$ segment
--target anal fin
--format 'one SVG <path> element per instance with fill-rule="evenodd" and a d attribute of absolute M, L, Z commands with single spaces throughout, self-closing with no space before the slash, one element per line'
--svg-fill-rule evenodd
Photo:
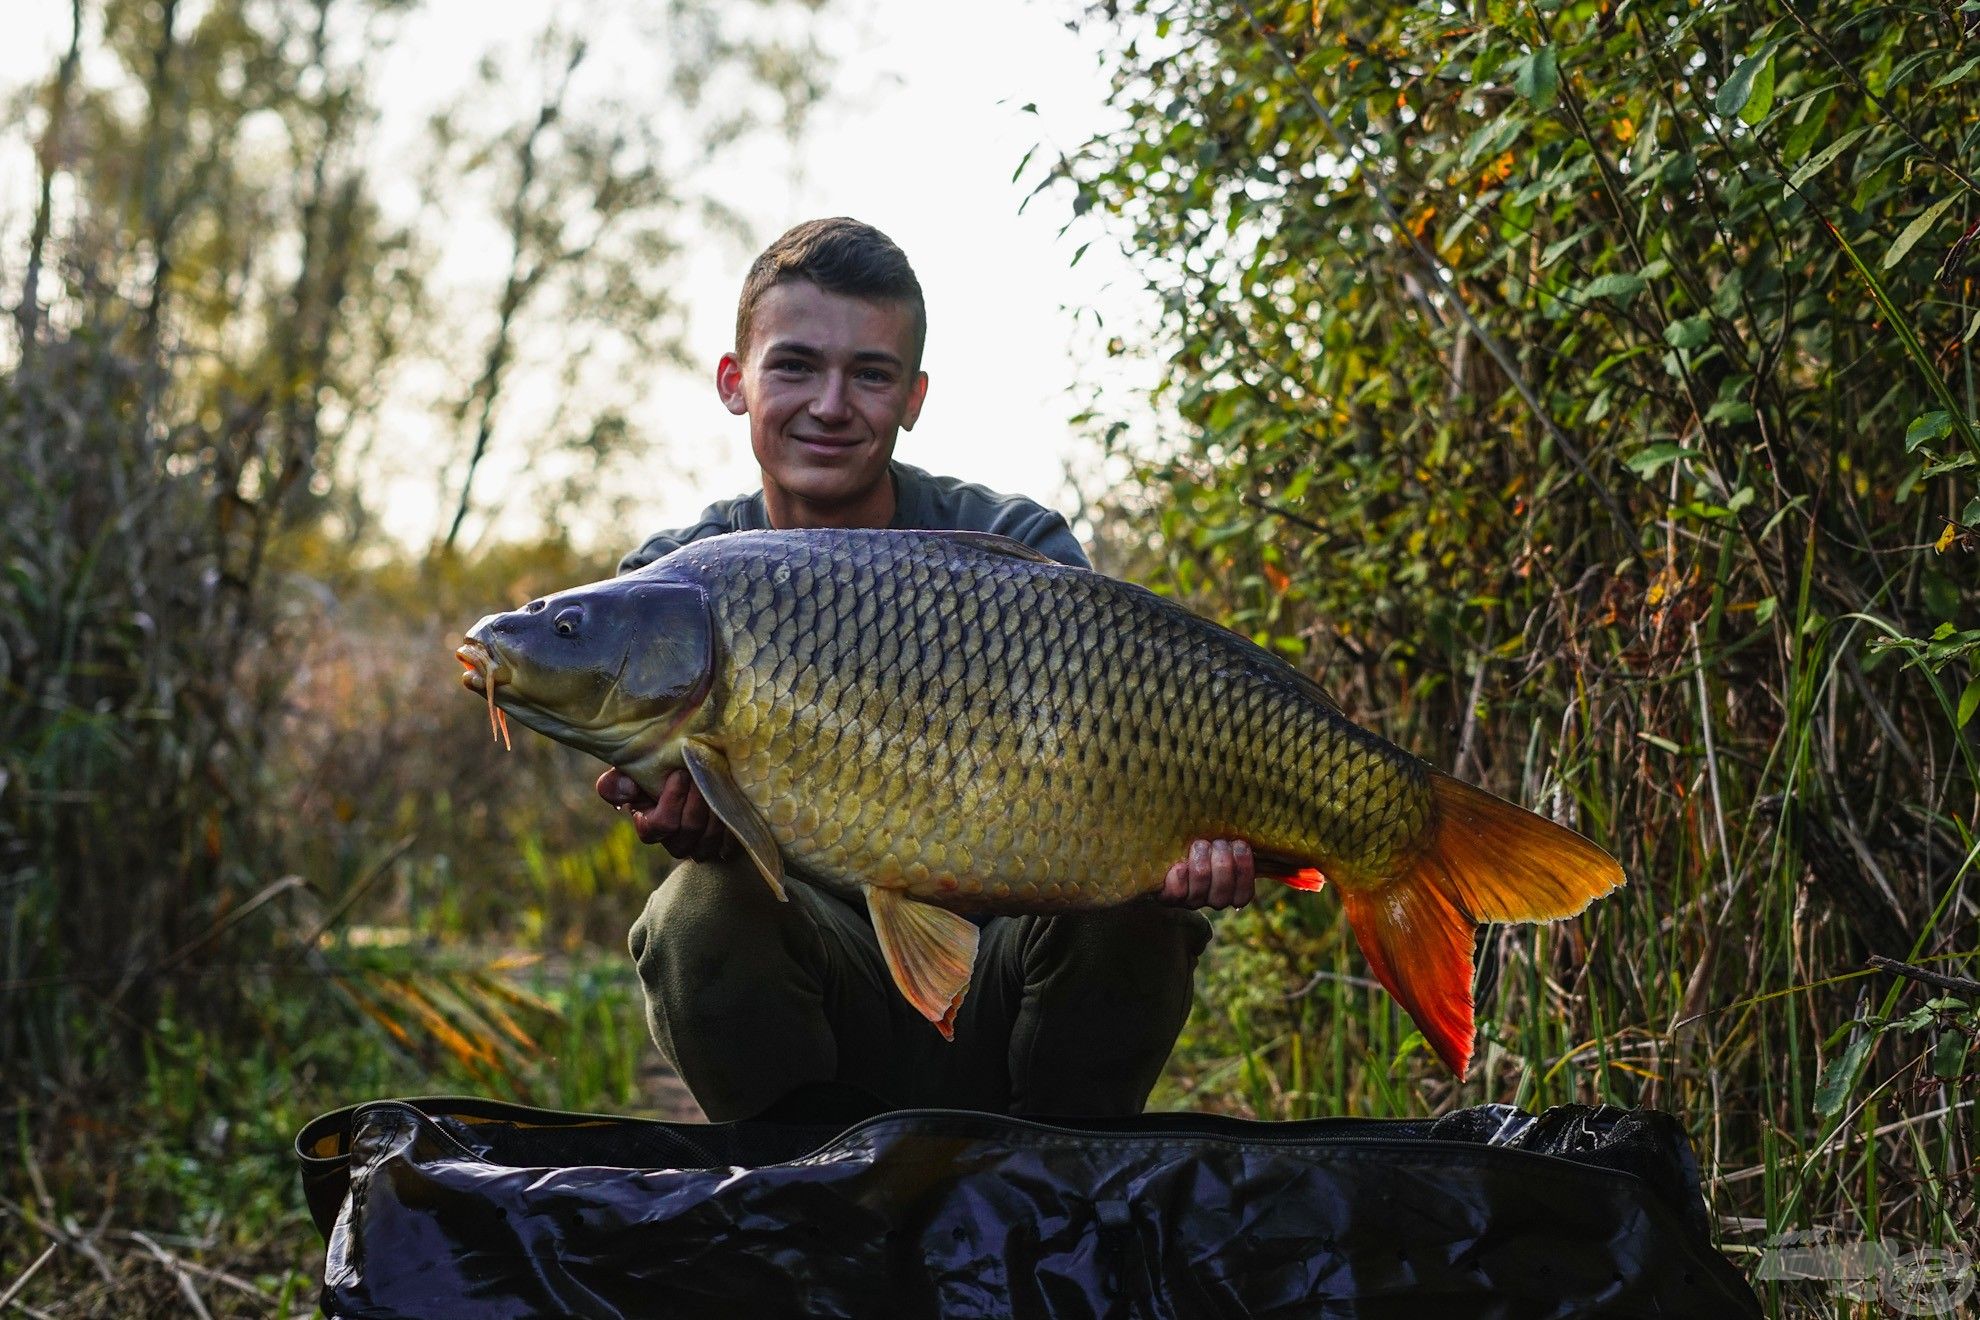
<path fill-rule="evenodd" d="M 978 940 L 978 927 L 955 913 L 913 899 L 901 891 L 869 886 L 866 891 L 869 910 L 887 966 L 903 996 L 949 1040 L 953 1039 L 955 1018 L 970 983 Z"/>
<path fill-rule="evenodd" d="M 1304 867 L 1279 877 L 1283 883 L 1292 888 L 1307 892 L 1317 892 L 1325 885 L 1325 875 L 1315 867 Z"/>
<path fill-rule="evenodd" d="M 783 882 L 783 863 L 780 849 L 767 822 L 735 784 L 725 756 L 717 749 L 691 740 L 683 747 L 683 759 L 697 787 L 713 811 L 738 839 L 780 901 L 788 901 Z"/>

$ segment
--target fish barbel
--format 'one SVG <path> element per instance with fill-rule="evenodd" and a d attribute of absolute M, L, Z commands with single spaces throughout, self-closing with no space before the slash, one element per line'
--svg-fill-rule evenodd
<path fill-rule="evenodd" d="M 1472 1052 L 1472 949 L 1476 923 L 1566 918 L 1624 882 L 1619 864 L 1579 834 L 1450 777 L 1351 722 L 1317 685 L 1265 650 L 1140 587 L 1047 560 L 1020 544 L 983 533 L 875 531 L 742 532 L 694 542 L 634 573 L 560 593 L 477 622 L 459 651 L 466 686 L 536 730 L 601 757 L 649 790 L 682 765 L 781 898 L 787 863 L 808 878 L 865 900 L 889 968 L 905 997 L 947 1036 L 969 982 L 978 930 L 963 914 L 1107 908 L 1159 889 L 1170 866 L 1196 838 L 1245 839 L 1262 874 L 1308 890 L 1333 882 L 1366 960 L 1450 1068 L 1463 1075 Z"/>

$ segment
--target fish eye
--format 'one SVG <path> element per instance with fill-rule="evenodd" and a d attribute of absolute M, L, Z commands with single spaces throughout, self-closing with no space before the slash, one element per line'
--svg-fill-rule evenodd
<path fill-rule="evenodd" d="M 574 606 L 561 611 L 556 617 L 554 624 L 556 633 L 563 637 L 575 637 L 582 617 L 582 611 Z"/>

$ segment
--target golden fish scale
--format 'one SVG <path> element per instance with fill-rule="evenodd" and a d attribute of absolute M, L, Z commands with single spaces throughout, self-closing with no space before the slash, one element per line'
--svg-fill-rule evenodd
<path fill-rule="evenodd" d="M 1194 838 L 1243 837 L 1261 849 L 1318 862 L 1337 882 L 1378 875 L 1424 831 L 1430 800 L 1422 764 L 1345 721 L 1288 669 L 1254 647 L 1148 592 L 1105 577 L 1003 555 L 944 538 L 912 534 L 719 539 L 681 551 L 709 592 L 722 661 L 696 729 L 725 751 L 737 786 L 762 810 L 788 863 L 835 887 L 891 886 L 960 910 L 1107 906 L 1154 888 Z"/>

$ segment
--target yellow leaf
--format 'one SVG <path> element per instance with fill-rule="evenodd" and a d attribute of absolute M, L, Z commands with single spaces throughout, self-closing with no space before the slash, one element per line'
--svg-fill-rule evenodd
<path fill-rule="evenodd" d="M 1942 554 L 1946 552 L 1955 540 L 1957 530 L 1955 525 L 1949 520 L 1934 545 L 1936 552 Z"/>

